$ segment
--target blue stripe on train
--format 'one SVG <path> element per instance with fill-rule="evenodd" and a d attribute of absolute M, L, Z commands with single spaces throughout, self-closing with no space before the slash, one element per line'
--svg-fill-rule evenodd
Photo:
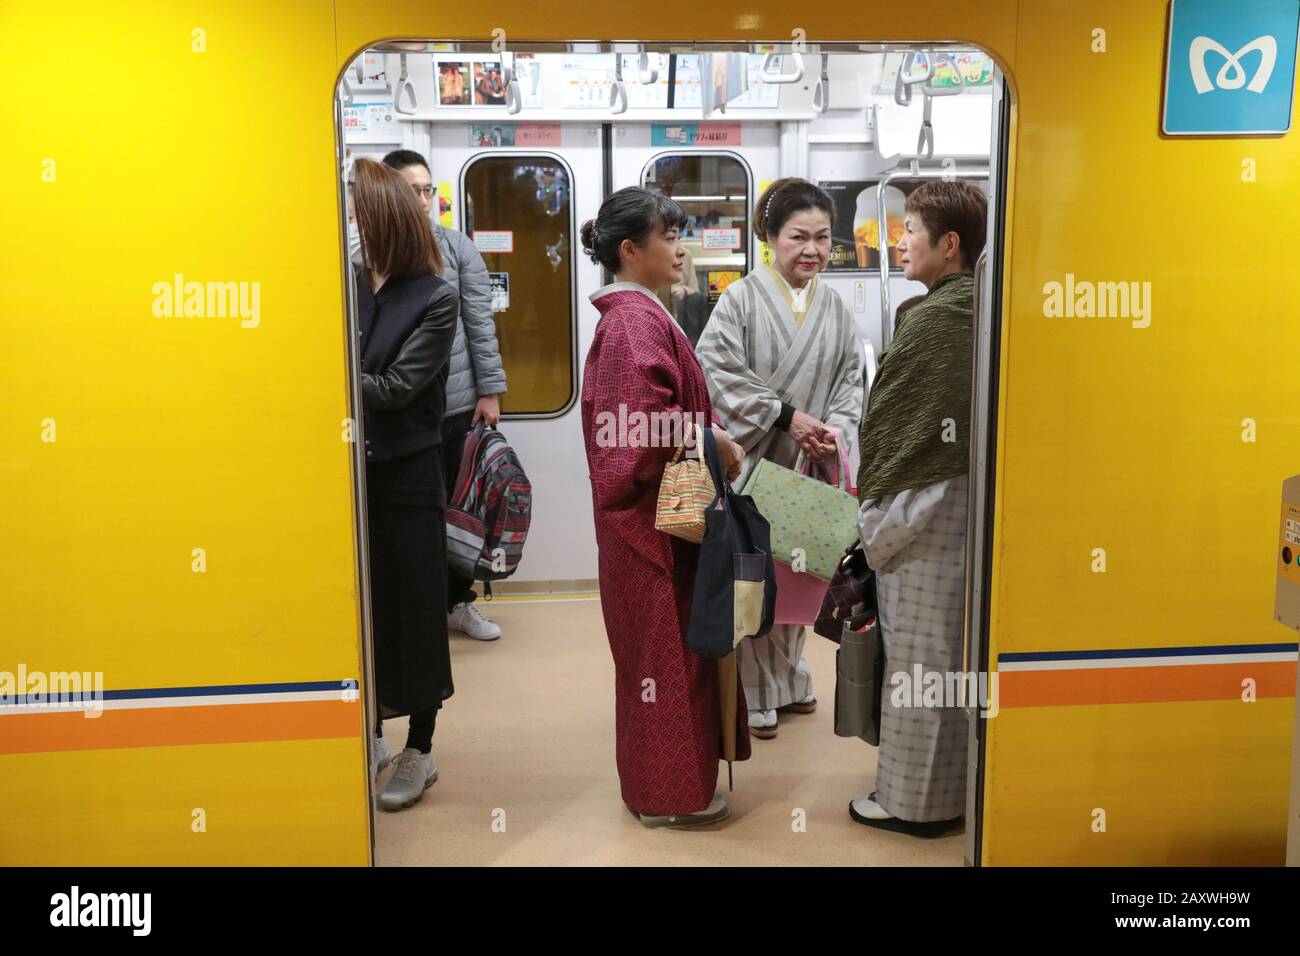
<path fill-rule="evenodd" d="M 1284 643 L 1146 648 L 1010 653 L 999 653 L 998 662 L 1064 661 L 1071 660 L 1121 659 L 1155 657 L 1204 656 L 1231 654 L 1297 653 L 1300 643 Z"/>

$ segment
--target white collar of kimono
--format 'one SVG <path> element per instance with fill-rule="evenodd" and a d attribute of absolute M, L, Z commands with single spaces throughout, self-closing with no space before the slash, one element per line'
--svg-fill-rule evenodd
<path fill-rule="evenodd" d="M 801 288 L 795 289 L 780 271 L 774 266 L 768 265 L 769 271 L 785 288 L 789 292 L 793 310 L 797 312 L 806 311 L 808 294 L 813 287 L 815 279 L 810 280 Z"/>
<path fill-rule="evenodd" d="M 607 285 L 593 292 L 589 297 L 590 301 L 594 303 L 599 299 L 611 293 L 623 291 L 639 292 L 645 296 L 667 316 L 671 319 L 672 317 L 667 311 L 658 297 L 649 289 L 638 283 L 627 281 L 619 281 Z"/>

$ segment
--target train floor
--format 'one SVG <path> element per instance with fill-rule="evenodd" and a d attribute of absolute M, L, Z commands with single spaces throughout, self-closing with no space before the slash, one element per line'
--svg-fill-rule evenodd
<path fill-rule="evenodd" d="M 433 746 L 440 778 L 413 807 L 394 813 L 376 810 L 376 863 L 389 865 L 961 865 L 964 837 L 959 833 L 932 841 L 870 829 L 853 822 L 846 811 L 851 798 L 866 789 L 874 777 L 875 749 L 858 740 L 833 735 L 834 645 L 810 632 L 806 652 L 820 706 L 814 714 L 782 716 L 777 738 L 754 741 L 754 757 L 734 766 L 733 816 L 720 825 L 690 830 L 648 830 L 622 804 L 614 759 L 613 671 L 598 600 L 499 599 L 482 606 L 505 632 L 497 642 L 479 642 L 452 632 L 452 656 L 456 692 L 439 713 Z M 402 748 L 406 719 L 385 720 L 385 735 L 394 754 Z M 726 792 L 726 766 L 721 766 L 720 787 Z"/>

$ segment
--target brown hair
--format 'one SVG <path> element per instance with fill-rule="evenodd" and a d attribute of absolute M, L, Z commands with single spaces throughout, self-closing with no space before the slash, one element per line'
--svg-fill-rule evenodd
<path fill-rule="evenodd" d="M 907 197 L 905 211 L 919 217 L 927 230 L 932 245 L 949 232 L 956 233 L 959 239 L 959 250 L 964 257 L 966 269 L 971 269 L 980 256 L 986 241 L 987 213 L 988 200 L 983 190 L 968 181 L 960 180 L 948 181 L 936 180 L 925 183 Z"/>
<path fill-rule="evenodd" d="M 834 203 L 828 193 L 812 183 L 799 178 L 787 177 L 772 182 L 759 198 L 752 220 L 753 232 L 759 240 L 770 244 L 770 237 L 776 237 L 784 225 L 794 214 L 811 209 L 818 209 L 826 213 L 833 225 L 834 217 Z"/>
<path fill-rule="evenodd" d="M 411 189 L 399 172 L 379 162 L 359 157 L 354 164 L 350 181 L 354 209 L 362 241 L 363 263 L 372 273 L 394 277 L 428 274 L 442 275 L 443 269 L 442 257 L 430 225 Z"/>

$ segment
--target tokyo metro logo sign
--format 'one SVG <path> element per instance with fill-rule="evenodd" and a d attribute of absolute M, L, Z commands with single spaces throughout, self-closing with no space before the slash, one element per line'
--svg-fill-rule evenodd
<path fill-rule="evenodd" d="M 1239 89 L 1245 82 L 1246 73 L 1240 59 L 1247 53 L 1257 50 L 1261 53 L 1258 69 L 1247 87 L 1250 92 L 1263 93 L 1272 74 L 1277 59 L 1277 43 L 1272 36 L 1261 36 L 1232 53 L 1209 37 L 1199 35 L 1190 43 L 1189 62 L 1193 83 L 1198 95 L 1210 92 L 1216 87 L 1226 90 Z M 1216 78 L 1211 82 L 1206 66 L 1207 54 L 1213 50 L 1226 60 Z"/>
<path fill-rule="evenodd" d="M 1281 134 L 1290 130 L 1300 21 L 1300 0 L 1171 0 L 1162 128 L 1169 135 Z"/>

